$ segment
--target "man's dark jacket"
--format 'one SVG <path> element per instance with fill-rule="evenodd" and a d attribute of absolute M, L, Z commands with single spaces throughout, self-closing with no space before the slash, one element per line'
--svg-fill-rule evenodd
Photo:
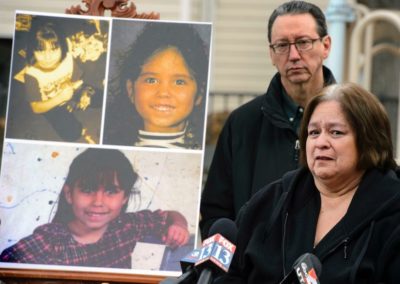
<path fill-rule="evenodd" d="M 256 192 L 265 185 L 280 178 L 288 171 L 298 168 L 299 150 L 298 135 L 289 120 L 282 107 L 283 88 L 279 72 L 273 78 L 265 94 L 256 98 L 233 111 L 228 118 L 219 137 L 201 199 L 201 219 L 200 224 L 202 239 L 206 238 L 210 227 L 214 221 L 223 217 L 235 219 L 240 208 Z M 323 68 L 325 86 L 336 82 L 329 68 Z"/>

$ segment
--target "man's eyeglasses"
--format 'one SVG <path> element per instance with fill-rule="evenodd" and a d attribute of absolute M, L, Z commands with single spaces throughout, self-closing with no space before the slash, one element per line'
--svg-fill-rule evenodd
<path fill-rule="evenodd" d="M 315 41 L 322 40 L 322 38 L 318 38 L 314 39 L 301 39 L 294 42 L 284 42 L 273 44 L 270 45 L 270 46 L 276 54 L 286 54 L 289 52 L 290 48 L 291 45 L 295 45 L 296 48 L 298 52 L 307 51 L 312 49 L 313 48 L 313 44 Z"/>

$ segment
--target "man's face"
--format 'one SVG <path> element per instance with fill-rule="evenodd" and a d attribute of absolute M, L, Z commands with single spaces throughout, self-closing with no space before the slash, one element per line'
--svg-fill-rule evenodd
<path fill-rule="evenodd" d="M 323 60 L 327 58 L 329 54 L 331 43 L 330 36 L 326 36 L 319 40 L 314 41 L 311 49 L 299 52 L 295 45 L 290 45 L 288 53 L 282 54 L 278 54 L 270 47 L 270 55 L 273 65 L 275 65 L 281 75 L 281 79 L 284 85 L 289 84 L 303 84 L 314 81 L 315 77 L 322 73 L 322 68 Z M 271 34 L 271 44 L 284 43 L 293 43 L 300 40 L 320 39 L 320 37 L 317 31 L 317 24 L 314 18 L 309 14 L 297 14 L 295 15 L 285 15 L 277 17 L 272 27 Z"/>

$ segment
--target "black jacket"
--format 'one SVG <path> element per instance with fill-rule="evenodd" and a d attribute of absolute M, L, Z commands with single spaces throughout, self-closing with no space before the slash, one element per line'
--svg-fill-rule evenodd
<path fill-rule="evenodd" d="M 266 93 L 256 98 L 233 111 L 228 118 L 220 135 L 203 191 L 201 201 L 201 217 L 200 226 L 203 239 L 208 236 L 209 227 L 218 218 L 226 217 L 234 220 L 241 206 L 258 190 L 265 185 L 280 178 L 288 171 L 298 168 L 299 149 L 296 145 L 298 137 L 282 107 L 283 88 L 279 73 L 273 77 Z M 324 76 L 325 86 L 336 82 L 330 70 L 324 67 Z"/>
<path fill-rule="evenodd" d="M 238 221 L 239 230 L 235 255 L 228 275 L 218 281 L 224 283 L 279 283 L 289 271 L 297 258 L 307 252 L 315 254 L 322 262 L 322 272 L 319 278 L 322 284 L 336 283 L 399 283 L 400 277 L 400 172 L 389 171 L 385 173 L 377 170 L 368 170 L 364 176 L 346 214 L 338 224 L 313 248 L 316 227 L 320 206 L 320 195 L 315 186 L 311 173 L 304 168 L 288 173 L 280 180 L 262 189 L 244 206 Z"/>

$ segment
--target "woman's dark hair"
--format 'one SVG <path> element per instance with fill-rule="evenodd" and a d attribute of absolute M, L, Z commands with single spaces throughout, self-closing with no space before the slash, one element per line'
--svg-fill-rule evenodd
<path fill-rule="evenodd" d="M 337 101 L 340 105 L 342 111 L 355 134 L 356 146 L 358 153 L 358 169 L 365 170 L 372 168 L 378 168 L 384 170 L 391 169 L 395 169 L 397 166 L 394 156 L 390 123 L 388 116 L 383 106 L 375 96 L 357 84 L 351 83 L 346 83 L 342 84 L 337 84 L 326 87 L 316 96 L 310 100 L 305 110 L 300 131 L 300 142 L 301 152 L 300 157 L 302 165 L 307 166 L 306 153 L 306 143 L 308 135 L 308 125 L 312 115 L 318 105 L 324 102 Z"/>
<path fill-rule="evenodd" d="M 26 49 L 26 54 L 27 62 L 32 65 L 35 63 L 34 52 L 38 50 L 44 50 L 45 46 L 45 42 L 51 42 L 54 47 L 60 47 L 62 52 L 62 58 L 64 58 L 68 50 L 65 33 L 64 34 L 63 28 L 50 21 L 49 17 L 37 16 L 33 16 L 31 22 L 31 27 L 27 36 Z"/>
<path fill-rule="evenodd" d="M 289 1 L 291 2 L 286 2 L 281 5 L 274 10 L 269 19 L 268 24 L 268 40 L 271 44 L 271 38 L 272 28 L 275 21 L 278 16 L 288 15 L 309 14 L 315 19 L 317 26 L 317 31 L 318 35 L 322 38 L 328 34 L 328 30 L 325 16 L 321 9 L 317 6 L 311 3 L 303 1 Z"/>
<path fill-rule="evenodd" d="M 108 177 L 116 175 L 121 188 L 124 192 L 125 196 L 130 197 L 135 183 L 138 177 L 127 157 L 120 151 L 115 149 L 114 149 L 105 149 L 89 148 L 74 158 L 69 168 L 69 171 L 64 184 L 73 188 L 76 183 L 84 181 L 85 183 L 97 186 L 101 181 L 99 181 L 99 177 L 104 176 Z M 58 207 L 55 215 L 52 221 L 57 222 L 67 223 L 73 219 L 73 214 L 71 205 L 67 203 L 64 193 L 61 191 L 59 196 Z M 128 205 L 127 202 L 121 210 L 125 212 Z"/>
<path fill-rule="evenodd" d="M 193 112 L 188 119 L 201 143 L 203 132 L 203 122 L 207 89 L 209 53 L 209 46 L 201 37 L 197 28 L 193 25 L 174 23 L 165 23 L 151 22 L 145 24 L 142 31 L 131 45 L 126 53 L 118 58 L 116 65 L 120 67 L 114 77 L 117 79 L 110 82 L 109 90 L 114 96 L 115 110 L 112 105 L 107 114 L 105 140 L 106 143 L 122 145 L 133 145 L 132 141 L 138 130 L 143 127 L 143 120 L 132 105 L 126 93 L 126 83 L 128 79 L 134 82 L 140 74 L 143 65 L 154 53 L 165 49 L 169 47 L 176 47 L 182 55 L 188 67 L 191 74 L 195 79 L 197 84 L 197 92 L 196 96 L 202 96 L 202 104 L 194 108 Z M 121 128 L 120 134 L 114 132 L 116 124 Z"/>

